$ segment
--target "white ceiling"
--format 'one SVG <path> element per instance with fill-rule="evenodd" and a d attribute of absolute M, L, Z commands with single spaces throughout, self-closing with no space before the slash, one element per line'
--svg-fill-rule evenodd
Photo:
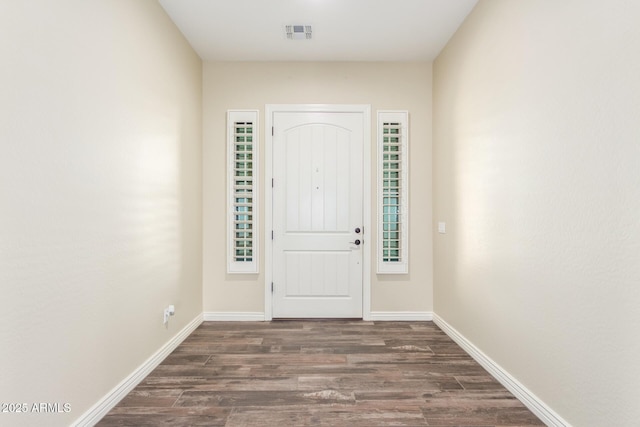
<path fill-rule="evenodd" d="M 158 0 L 203 60 L 214 61 L 429 61 L 435 58 L 478 0 L 225 0 Z M 285 37 L 284 25 L 313 25 L 313 40 L 290 40 Z"/>

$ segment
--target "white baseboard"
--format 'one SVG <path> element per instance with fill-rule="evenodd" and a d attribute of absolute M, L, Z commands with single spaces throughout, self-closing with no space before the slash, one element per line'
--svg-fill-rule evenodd
<path fill-rule="evenodd" d="M 205 312 L 203 316 L 203 321 L 265 321 L 265 314 L 261 312 Z"/>
<path fill-rule="evenodd" d="M 377 321 L 432 321 L 432 312 L 371 312 L 369 318 L 366 320 Z M 203 321 L 265 321 L 265 314 L 261 312 L 205 312 L 203 316 Z"/>
<path fill-rule="evenodd" d="M 390 321 L 428 321 L 433 320 L 433 313 L 426 311 L 379 311 L 372 312 L 367 320 Z M 261 322 L 265 321 L 265 317 L 264 313 L 258 312 L 214 312 L 210 311 L 204 313 L 204 322 Z"/>
<path fill-rule="evenodd" d="M 572 426 L 510 374 L 473 344 L 454 328 L 438 315 L 434 313 L 433 318 L 434 323 L 439 327 L 497 380 L 548 426 L 555 427 L 570 427 Z"/>
<path fill-rule="evenodd" d="M 98 422 L 121 400 L 131 391 L 177 347 L 185 339 L 203 322 L 202 313 L 195 318 L 170 340 L 140 366 L 80 417 L 71 425 L 75 427 L 93 426 Z"/>
<path fill-rule="evenodd" d="M 402 312 L 371 312 L 368 320 L 375 321 L 433 321 L 433 312 Z"/>

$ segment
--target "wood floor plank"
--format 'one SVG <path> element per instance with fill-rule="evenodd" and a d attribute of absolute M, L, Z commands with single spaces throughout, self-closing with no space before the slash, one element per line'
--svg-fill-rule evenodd
<path fill-rule="evenodd" d="M 99 422 L 98 426 L 219 426 L 232 427 L 339 426 L 358 427 L 397 426 L 414 427 L 437 426 L 543 426 L 542 422 L 470 357 L 432 322 L 369 322 L 349 320 L 296 320 L 267 322 L 205 322 L 199 327 L 128 395 Z"/>

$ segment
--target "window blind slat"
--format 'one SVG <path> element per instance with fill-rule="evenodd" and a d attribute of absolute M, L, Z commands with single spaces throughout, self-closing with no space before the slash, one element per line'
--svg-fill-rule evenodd
<path fill-rule="evenodd" d="M 253 180 L 245 178 L 253 168 L 253 144 L 251 135 L 253 134 L 253 122 L 238 122 L 234 124 L 235 134 L 235 142 L 234 146 L 235 152 L 233 156 L 235 160 L 234 165 L 235 182 L 234 189 L 235 196 L 234 209 L 236 213 L 234 219 L 234 228 L 237 230 L 249 230 L 253 229 L 253 215 L 247 215 L 248 210 L 253 208 L 253 199 L 242 197 L 244 194 L 252 192 L 253 188 Z M 241 235 L 236 237 L 233 244 L 235 253 L 235 262 L 241 262 L 253 261 L 252 256 L 253 241 L 252 236 Z"/>
<path fill-rule="evenodd" d="M 383 133 L 385 136 L 383 139 L 383 159 L 382 168 L 385 173 L 391 173 L 398 177 L 402 170 L 400 162 L 401 150 L 401 129 L 399 123 L 390 123 L 388 122 L 383 124 Z M 398 217 L 399 212 L 389 213 L 389 209 L 394 208 L 398 210 L 402 204 L 401 195 L 401 183 L 399 178 L 393 179 L 383 179 L 383 193 L 387 196 L 383 205 L 383 213 L 382 220 L 383 230 L 399 230 L 402 224 Z M 387 249 L 383 250 L 383 260 L 386 262 L 402 262 L 402 256 L 400 249 L 398 249 L 402 241 L 398 235 L 393 239 L 388 236 L 383 236 L 382 243 L 383 248 L 394 248 L 393 252 Z"/>

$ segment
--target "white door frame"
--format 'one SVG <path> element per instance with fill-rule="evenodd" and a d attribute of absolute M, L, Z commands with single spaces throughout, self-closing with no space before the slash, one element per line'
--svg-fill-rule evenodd
<path fill-rule="evenodd" d="M 273 121 L 273 114 L 277 112 L 329 112 L 362 113 L 364 126 L 363 133 L 364 140 L 363 153 L 363 226 L 364 230 L 363 259 L 363 320 L 371 320 L 371 250 L 374 243 L 372 236 L 371 219 L 371 192 L 372 188 L 371 169 L 372 150 L 371 145 L 371 106 L 364 104 L 351 105 L 333 104 L 266 104 L 265 109 L 265 193 L 265 224 L 264 231 L 265 253 L 265 302 L 264 317 L 266 322 L 273 319 L 273 302 L 271 284 L 273 280 L 273 253 L 272 238 L 273 222 L 272 199 L 273 195 L 271 183 L 273 178 L 273 137 L 272 133 Z"/>

